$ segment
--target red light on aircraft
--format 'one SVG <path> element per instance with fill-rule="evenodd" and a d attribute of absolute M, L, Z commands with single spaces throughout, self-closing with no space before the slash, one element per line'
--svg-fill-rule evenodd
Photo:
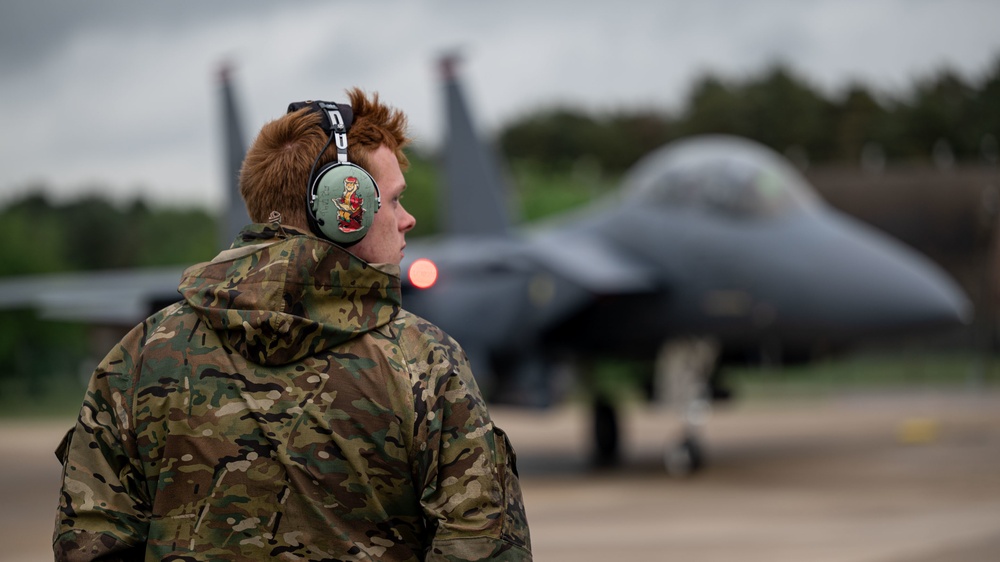
<path fill-rule="evenodd" d="M 434 285 L 437 279 L 438 271 L 436 266 L 432 261 L 422 258 L 414 261 L 411 265 L 408 272 L 408 277 L 411 283 L 416 287 L 422 289 L 427 289 Z"/>

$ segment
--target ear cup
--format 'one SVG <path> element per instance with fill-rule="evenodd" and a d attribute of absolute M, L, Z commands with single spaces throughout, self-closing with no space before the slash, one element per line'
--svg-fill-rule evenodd
<path fill-rule="evenodd" d="M 351 163 L 330 162 L 317 172 L 311 187 L 310 209 L 317 226 L 324 236 L 338 244 L 349 245 L 357 242 L 365 236 L 373 223 L 374 217 L 380 206 L 380 194 L 376 183 L 369 173 L 361 167 Z"/>

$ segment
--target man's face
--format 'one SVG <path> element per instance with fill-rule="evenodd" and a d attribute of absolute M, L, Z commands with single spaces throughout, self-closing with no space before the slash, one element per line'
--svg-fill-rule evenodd
<path fill-rule="evenodd" d="M 404 177 L 394 153 L 383 144 L 372 153 L 372 166 L 368 170 L 379 186 L 382 207 L 375 215 L 371 228 L 364 238 L 350 249 L 353 254 L 370 263 L 390 263 L 399 265 L 403 257 L 403 249 L 405 245 L 405 234 L 415 226 L 415 218 L 404 209 L 400 199 L 406 187 Z"/>

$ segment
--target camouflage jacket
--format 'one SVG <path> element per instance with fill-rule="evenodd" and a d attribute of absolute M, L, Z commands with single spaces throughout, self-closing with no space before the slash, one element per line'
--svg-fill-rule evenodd
<path fill-rule="evenodd" d="M 56 560 L 165 560 L 527 560 L 532 555 L 513 451 L 504 433 L 492 423 L 461 347 L 433 324 L 400 309 L 400 284 L 397 266 L 370 265 L 321 240 L 261 224 L 244 230 L 234 247 L 184 273 L 180 287 L 183 301 L 163 309 L 132 330 L 101 363 L 90 381 L 77 424 L 60 452 L 65 466 L 54 538 Z"/>

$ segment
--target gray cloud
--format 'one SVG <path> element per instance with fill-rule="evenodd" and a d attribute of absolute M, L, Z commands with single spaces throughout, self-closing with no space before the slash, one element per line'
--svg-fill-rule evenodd
<path fill-rule="evenodd" d="M 734 77 L 749 75 L 774 60 L 783 60 L 830 93 L 856 78 L 892 91 L 946 64 L 965 74 L 980 72 L 1000 55 L 1000 38 L 993 29 L 1000 18 L 1000 4 L 983 0 L 924 1 L 876 0 L 868 2 L 763 0 L 747 3 L 712 0 L 700 2 L 627 0 L 611 3 L 588 0 L 511 0 L 501 3 L 474 3 L 457 0 L 360 0 L 275 2 L 268 0 L 230 0 L 162 2 L 33 0 L 4 3 L 0 12 L 0 200 L 34 181 L 49 185 L 54 194 L 68 198 L 88 185 L 105 184 L 120 198 L 141 195 L 161 203 L 217 205 L 221 195 L 218 101 L 213 75 L 222 60 L 233 60 L 247 133 L 280 114 L 289 100 L 337 96 L 349 86 L 360 85 L 408 111 L 417 140 L 432 146 L 439 137 L 441 109 L 434 60 L 444 51 L 459 48 L 464 54 L 464 80 L 481 127 L 492 131 L 509 119 L 540 106 L 567 103 L 592 109 L 640 104 L 671 108 L 681 103 L 693 78 L 706 71 Z"/>

